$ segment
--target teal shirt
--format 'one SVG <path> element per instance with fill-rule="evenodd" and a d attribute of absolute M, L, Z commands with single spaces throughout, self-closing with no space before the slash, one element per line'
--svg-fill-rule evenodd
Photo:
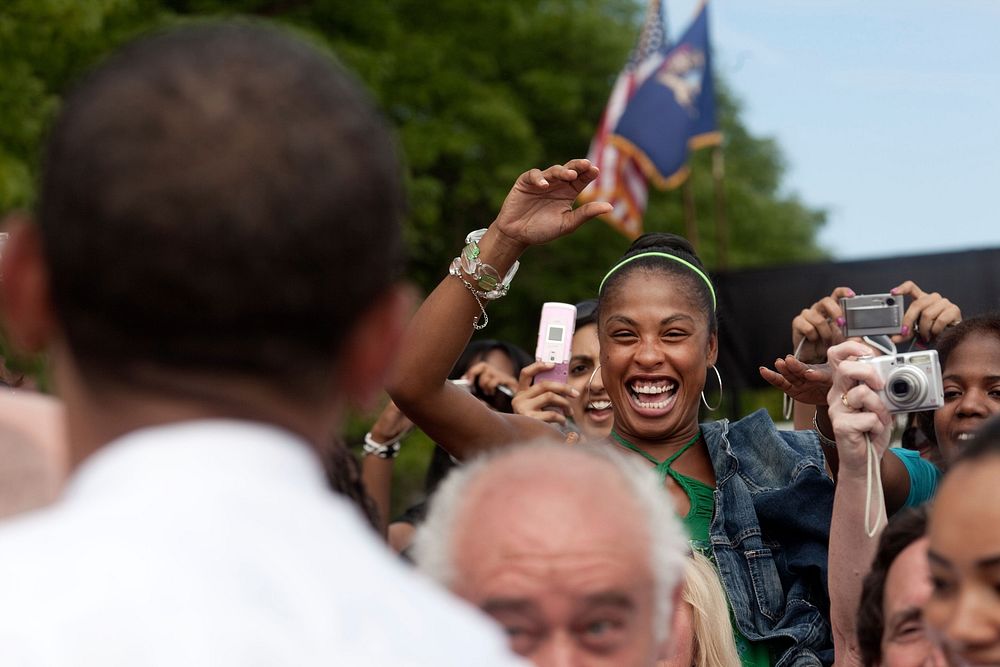
<path fill-rule="evenodd" d="M 888 451 L 897 456 L 907 470 L 910 482 L 909 492 L 905 503 L 905 507 L 916 507 L 931 499 L 934 495 L 943 472 L 936 466 L 920 457 L 919 452 L 892 446 Z"/>

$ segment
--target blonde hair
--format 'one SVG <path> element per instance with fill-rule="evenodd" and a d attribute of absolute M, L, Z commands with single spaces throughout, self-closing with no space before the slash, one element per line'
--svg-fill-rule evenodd
<path fill-rule="evenodd" d="M 694 667 L 740 667 L 741 663 L 737 649 L 726 596 L 714 566 L 705 556 L 696 552 L 687 562 L 682 600 L 692 606 L 692 626 L 694 641 Z"/>

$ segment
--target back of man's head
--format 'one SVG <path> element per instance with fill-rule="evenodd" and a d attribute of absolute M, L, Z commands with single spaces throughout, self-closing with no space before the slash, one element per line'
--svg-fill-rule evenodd
<path fill-rule="evenodd" d="M 164 373 L 191 371 L 278 383 L 288 394 L 308 396 L 328 384 L 338 350 L 359 314 L 398 277 L 402 260 L 400 224 L 403 201 L 396 153 L 387 127 L 358 85 L 322 52 L 275 29 L 252 24 L 207 24 L 155 35 L 125 48 L 83 81 L 68 98 L 53 129 L 44 162 L 38 213 L 54 311 L 75 360 L 88 380 L 127 387 L 155 383 Z"/>
<path fill-rule="evenodd" d="M 668 495 L 650 470 L 601 446 L 581 445 L 573 447 L 541 443 L 502 450 L 457 469 L 439 488 L 431 503 L 430 513 L 414 539 L 414 556 L 420 568 L 493 616 L 512 633 L 512 648 L 540 665 L 556 664 L 555 655 L 598 654 L 614 657 L 616 665 L 649 665 L 662 647 L 684 567 L 687 542 Z"/>

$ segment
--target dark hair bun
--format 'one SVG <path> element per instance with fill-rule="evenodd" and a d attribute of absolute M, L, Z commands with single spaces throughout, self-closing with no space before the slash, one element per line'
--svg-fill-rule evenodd
<path fill-rule="evenodd" d="M 689 241 L 685 238 L 676 234 L 664 232 L 651 232 L 639 236 L 630 246 L 624 257 L 629 257 L 643 252 L 654 251 L 666 252 L 691 260 L 698 266 L 703 268 L 703 264 Z"/>

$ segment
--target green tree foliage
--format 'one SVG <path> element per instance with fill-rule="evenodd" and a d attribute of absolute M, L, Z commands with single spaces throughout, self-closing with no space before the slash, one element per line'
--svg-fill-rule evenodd
<path fill-rule="evenodd" d="M 156 27 L 208 17 L 248 16 L 287 25 L 333 53 L 365 82 L 397 131 L 412 206 L 406 228 L 412 255 L 410 276 L 426 291 L 439 281 L 468 231 L 488 225 L 517 174 L 532 166 L 544 166 L 585 154 L 614 80 L 638 34 L 643 8 L 638 0 L 435 0 L 374 0 L 368 3 L 339 0 L 6 0 L 0 6 L 0 213 L 32 206 L 43 136 L 70 84 L 120 43 Z M 731 230 L 730 265 L 736 267 L 816 259 L 824 255 L 814 239 L 826 215 L 781 190 L 785 164 L 775 140 L 753 136 L 741 122 L 738 102 L 721 80 L 716 84 L 727 166 L 725 197 Z M 569 238 L 528 252 L 510 296 L 493 306 L 489 334 L 532 349 L 540 304 L 546 300 L 575 301 L 592 296 L 604 271 L 626 249 L 628 241 L 596 220 Z M 702 254 L 710 266 L 716 265 L 710 151 L 701 151 L 692 158 L 692 181 Z M 645 229 L 684 232 L 680 192 L 651 192 Z M 427 457 L 412 450 L 397 466 L 415 488 Z M 379 267 L 359 267 L 361 278 Z"/>
<path fill-rule="evenodd" d="M 515 176 L 530 166 L 551 164 L 585 153 L 615 77 L 637 36 L 642 6 L 633 0 L 507 0 L 500 2 L 389 0 L 361 3 L 326 0 L 9 0 L 0 11 L 0 200 L 0 211 L 31 206 L 43 132 L 58 108 L 60 97 L 76 77 L 124 40 L 158 26 L 205 17 L 242 15 L 281 22 L 329 49 L 366 83 L 397 130 L 412 207 L 406 229 L 412 255 L 411 276 L 425 290 L 438 281 L 467 231 L 488 225 Z M 736 267 L 816 259 L 823 255 L 814 238 L 826 215 L 781 190 L 784 162 L 775 140 L 753 136 L 741 122 L 739 104 L 721 80 L 717 88 L 727 167 L 725 194 L 730 230 L 730 265 Z M 627 247 L 627 241 L 598 221 L 568 239 L 529 252 L 512 294 L 496 307 L 489 333 L 531 346 L 539 304 L 547 300 L 575 301 L 593 295 L 604 269 Z M 713 224 L 714 196 L 709 151 L 701 151 L 692 158 L 692 182 L 702 253 L 711 267 L 717 261 Z M 680 192 L 651 193 L 646 229 L 684 232 Z"/>

